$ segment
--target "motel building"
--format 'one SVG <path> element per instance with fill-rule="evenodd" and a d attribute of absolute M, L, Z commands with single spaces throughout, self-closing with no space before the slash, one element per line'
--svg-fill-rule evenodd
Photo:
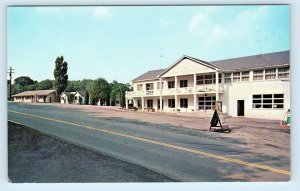
<path fill-rule="evenodd" d="M 33 91 L 27 91 L 23 92 L 13 95 L 12 95 L 14 103 L 15 102 L 23 102 L 40 103 L 51 103 L 55 101 L 55 95 L 56 97 L 55 90 L 35 90 Z"/>
<path fill-rule="evenodd" d="M 133 80 L 133 91 L 126 92 L 126 109 L 130 103 L 142 111 L 173 112 L 186 112 L 198 114 L 212 114 L 216 101 L 220 102 L 222 112 L 234 117 L 239 116 L 254 118 L 274 119 L 281 120 L 286 112 L 290 107 L 290 68 L 289 51 L 278 52 L 251 56 L 208 62 L 188 56 L 183 56 L 172 65 L 166 69 L 154 70 L 146 72 Z"/>

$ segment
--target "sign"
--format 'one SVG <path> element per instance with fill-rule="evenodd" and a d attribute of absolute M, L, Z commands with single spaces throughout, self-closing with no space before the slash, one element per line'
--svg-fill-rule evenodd
<path fill-rule="evenodd" d="M 215 131 L 220 132 L 226 132 L 230 133 L 231 131 L 231 130 L 226 122 L 224 120 L 224 126 L 222 123 L 220 119 L 218 114 L 217 109 L 215 109 L 210 123 L 210 127 L 208 131 L 211 131 L 212 128 L 215 133 Z"/>

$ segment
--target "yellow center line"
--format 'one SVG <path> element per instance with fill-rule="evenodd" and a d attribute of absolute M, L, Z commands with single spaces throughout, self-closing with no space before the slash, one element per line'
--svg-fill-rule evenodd
<path fill-rule="evenodd" d="M 122 133 L 114 131 L 103 129 L 93 127 L 79 124 L 62 120 L 39 116 L 10 110 L 7 110 L 10 112 L 22 115 L 30 116 L 36 118 L 48 120 L 66 124 L 71 125 L 82 127 L 84 128 L 102 132 L 110 134 L 116 135 L 143 142 L 149 143 L 179 150 L 184 151 L 195 154 L 205 156 L 211 158 L 217 159 L 228 162 L 239 164 L 264 170 L 266 170 L 283 174 L 287 175 L 291 175 L 289 171 L 279 169 L 255 163 L 246 162 L 241 160 L 231 158 L 220 155 L 210 153 L 185 147 L 175 145 L 161 142 L 149 139 L 136 136 Z"/>

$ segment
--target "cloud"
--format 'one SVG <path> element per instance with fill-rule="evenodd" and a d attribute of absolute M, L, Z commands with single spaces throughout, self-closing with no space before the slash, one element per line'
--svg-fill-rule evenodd
<path fill-rule="evenodd" d="M 160 26 L 166 26 L 170 25 L 175 24 L 174 20 L 166 18 L 161 18 L 157 20 L 159 21 L 158 22 Z"/>
<path fill-rule="evenodd" d="M 96 18 L 101 19 L 106 19 L 112 16 L 112 14 L 109 8 L 107 7 L 101 6 L 103 7 L 98 7 L 94 9 L 94 15 L 92 15 Z"/>
<path fill-rule="evenodd" d="M 206 37 L 211 33 L 213 29 L 213 25 L 209 19 L 203 14 L 201 13 L 197 13 L 197 14 L 193 16 L 188 25 L 188 31 L 195 36 L 200 37 Z"/>
<path fill-rule="evenodd" d="M 215 19 L 218 18 L 222 18 L 222 15 L 226 15 L 226 9 L 222 9 L 218 8 L 214 11 L 211 7 L 208 12 L 206 9 L 202 9 L 197 13 L 193 16 L 188 24 L 188 32 L 203 41 L 202 45 L 206 48 L 216 49 L 217 45 L 221 49 L 235 48 L 239 47 L 248 48 L 252 45 L 255 45 L 255 42 L 268 38 L 268 35 L 270 35 L 270 31 L 268 31 L 268 26 L 272 18 L 269 6 L 258 6 L 260 7 L 249 9 L 243 9 L 228 22 L 222 22 L 222 19 Z"/>
<path fill-rule="evenodd" d="M 37 7 L 35 8 L 35 12 L 39 14 L 49 15 L 49 14 L 53 15 L 57 15 L 62 13 L 62 10 L 58 7 L 50 7 L 44 6 L 46 7 Z"/>

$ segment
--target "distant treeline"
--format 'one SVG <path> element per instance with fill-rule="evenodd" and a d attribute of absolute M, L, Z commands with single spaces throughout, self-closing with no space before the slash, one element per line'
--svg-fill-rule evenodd
<path fill-rule="evenodd" d="M 113 82 L 109 83 L 103 78 L 99 78 L 95 80 L 90 79 L 76 80 L 69 80 L 67 86 L 65 90 L 67 92 L 73 92 L 81 90 L 87 92 L 87 99 L 86 97 L 87 103 L 85 104 L 96 104 L 99 100 L 102 105 L 113 105 L 120 104 L 123 108 L 125 105 L 125 91 L 130 91 L 133 89 L 129 83 L 125 84 L 124 83 L 120 83 L 114 80 Z M 15 79 L 11 90 L 13 95 L 22 92 L 26 91 L 39 90 L 46 90 L 53 89 L 54 80 L 48 80 L 50 79 L 43 80 L 39 82 L 34 80 L 27 76 L 22 76 Z M 7 81 L 8 87 L 8 97 L 9 95 L 9 80 Z"/>

